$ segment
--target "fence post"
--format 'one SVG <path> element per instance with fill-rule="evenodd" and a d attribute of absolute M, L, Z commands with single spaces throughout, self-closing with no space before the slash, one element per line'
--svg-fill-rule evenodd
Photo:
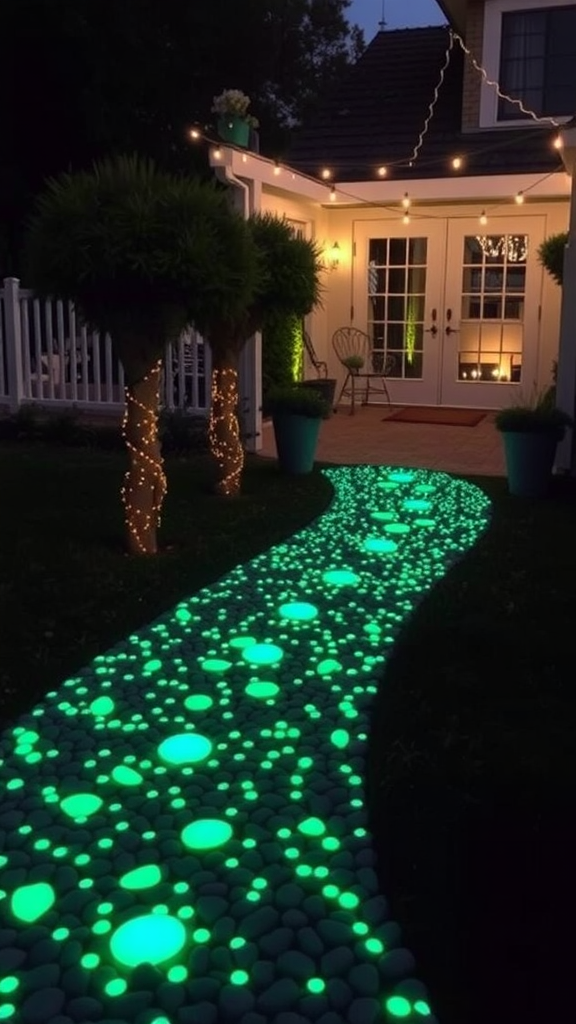
<path fill-rule="evenodd" d="M 19 292 L 19 278 L 8 277 L 4 279 L 4 297 L 7 380 L 9 407 L 12 414 L 18 410 L 24 397 L 22 357 L 21 314 Z"/>

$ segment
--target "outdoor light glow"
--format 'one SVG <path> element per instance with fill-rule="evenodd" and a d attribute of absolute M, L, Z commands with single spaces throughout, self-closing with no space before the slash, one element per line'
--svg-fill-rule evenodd
<path fill-rule="evenodd" d="M 477 487 L 439 472 L 366 466 L 330 468 L 326 473 L 336 492 L 329 510 L 306 529 L 182 601 L 153 623 L 98 657 L 3 734 L 0 749 L 0 786 L 4 795 L 0 828 L 0 898 L 10 954 L 0 975 L 0 1020 L 19 1020 L 32 996 L 44 1007 L 44 988 L 63 1001 L 55 1016 L 67 1016 L 70 1002 L 82 993 L 99 1003 L 98 1019 L 134 1024 L 170 1024 L 194 1003 L 191 986 L 204 987 L 219 1017 L 348 1017 L 336 984 L 348 983 L 355 1000 L 374 1000 L 374 970 L 379 973 L 381 1021 L 432 1017 L 424 988 L 413 998 L 400 977 L 378 972 L 378 961 L 388 954 L 386 901 L 363 920 L 365 907 L 378 905 L 363 782 L 369 703 L 377 691 L 392 644 L 415 604 L 475 541 L 488 523 L 489 501 Z M 300 932 L 313 931 L 315 952 L 285 948 L 284 916 L 297 909 Z M 350 968 L 318 971 L 325 957 L 340 946 L 349 951 Z M 277 984 L 298 982 L 302 1004 L 278 1005 Z M 252 969 L 257 962 L 274 965 L 272 974 Z M 54 983 L 43 968 L 62 967 Z"/>
<path fill-rule="evenodd" d="M 142 963 L 159 964 L 171 959 L 180 952 L 186 941 L 185 928 L 178 919 L 166 915 L 150 914 L 134 918 L 120 926 L 113 934 L 110 941 L 110 950 L 115 960 L 128 967 L 134 967 Z"/>

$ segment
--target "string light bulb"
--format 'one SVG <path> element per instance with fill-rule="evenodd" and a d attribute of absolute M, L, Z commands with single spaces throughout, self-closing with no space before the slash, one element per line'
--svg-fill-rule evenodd
<path fill-rule="evenodd" d="M 516 204 L 520 205 L 524 203 L 524 194 L 522 190 L 521 190 L 517 192 L 515 196 L 515 200 Z"/>
<path fill-rule="evenodd" d="M 488 221 L 487 216 L 485 210 L 482 210 L 482 212 L 479 218 L 479 222 L 482 226 L 486 225 Z"/>
<path fill-rule="evenodd" d="M 321 172 L 321 178 L 325 180 L 329 180 L 332 176 L 332 171 L 328 168 L 323 168 Z"/>
<path fill-rule="evenodd" d="M 122 435 L 131 457 L 131 465 L 124 478 L 121 494 L 131 550 L 138 554 L 156 554 L 156 539 L 151 531 L 160 526 L 160 514 L 167 488 L 158 435 L 158 421 L 157 417 L 162 360 L 159 360 L 143 378 L 125 388 L 126 403 L 122 425 Z"/>
<path fill-rule="evenodd" d="M 220 159 L 222 155 L 222 151 L 220 147 L 216 147 L 213 151 L 213 157 L 218 160 Z"/>
<path fill-rule="evenodd" d="M 201 138 L 201 133 L 198 128 L 193 128 L 189 130 L 189 135 L 193 140 L 197 140 Z"/>
<path fill-rule="evenodd" d="M 463 162 L 462 157 L 458 156 L 457 156 L 452 159 L 452 167 L 453 169 L 458 170 L 462 168 L 463 164 Z"/>
<path fill-rule="evenodd" d="M 330 192 L 330 201 L 333 202 L 336 200 L 336 191 L 335 186 L 332 186 Z"/>
<path fill-rule="evenodd" d="M 379 167 L 378 166 L 377 173 L 380 178 L 381 177 L 385 177 L 387 174 L 387 167 L 383 165 Z"/>
<path fill-rule="evenodd" d="M 408 213 L 405 213 L 403 217 L 403 222 L 406 226 L 407 225 L 410 223 L 410 217 Z"/>
<path fill-rule="evenodd" d="M 277 160 L 275 163 L 273 171 L 274 175 L 278 176 L 281 172 L 281 168 Z"/>
<path fill-rule="evenodd" d="M 563 140 L 561 135 L 557 135 L 553 141 L 553 147 L 558 150 L 562 149 L 563 147 Z"/>
<path fill-rule="evenodd" d="M 407 191 L 402 200 L 402 205 L 406 211 L 410 208 L 411 201 Z"/>

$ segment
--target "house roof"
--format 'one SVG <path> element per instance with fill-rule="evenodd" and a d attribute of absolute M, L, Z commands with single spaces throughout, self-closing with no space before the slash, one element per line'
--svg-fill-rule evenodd
<path fill-rule="evenodd" d="M 327 100 L 314 119 L 296 135 L 286 158 L 294 168 L 319 178 L 323 168 L 330 168 L 332 179 L 339 182 L 377 180 L 377 167 L 386 165 L 389 177 L 408 180 L 449 176 L 552 172 L 561 165 L 558 153 L 552 148 L 553 128 L 522 124 L 519 128 L 461 132 L 464 55 L 460 47 L 455 43 L 429 126 L 415 160 L 409 165 L 433 99 L 449 42 L 449 28 L 442 26 L 379 32 L 346 77 Z M 450 165 L 456 155 L 463 157 L 463 168 L 456 173 Z"/>

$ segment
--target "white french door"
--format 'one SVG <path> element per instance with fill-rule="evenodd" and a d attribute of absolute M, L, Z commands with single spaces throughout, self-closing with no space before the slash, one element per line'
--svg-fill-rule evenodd
<path fill-rule="evenodd" d="M 545 217 L 491 217 L 489 226 L 481 228 L 476 218 L 414 219 L 406 226 L 395 218 L 356 222 L 354 229 L 355 255 L 353 298 L 353 322 L 372 337 L 375 369 L 388 360 L 388 387 L 393 404 L 440 405 L 495 409 L 530 391 L 537 377 L 542 271 L 537 259 L 537 249 L 545 234 Z"/>

